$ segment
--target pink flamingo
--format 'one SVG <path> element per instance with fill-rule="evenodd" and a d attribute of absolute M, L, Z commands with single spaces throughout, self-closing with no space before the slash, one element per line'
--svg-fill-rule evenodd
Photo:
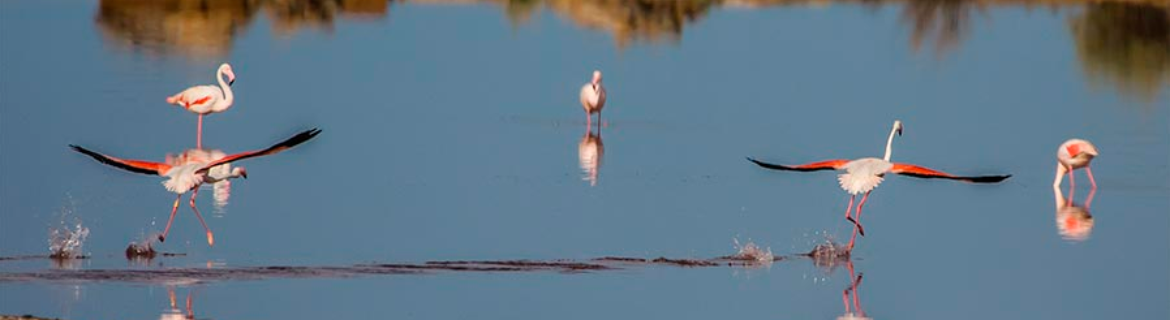
<path fill-rule="evenodd" d="M 109 156 L 74 145 L 69 145 L 73 150 L 89 156 L 102 163 L 132 172 L 168 177 L 163 183 L 167 190 L 177 194 L 169 219 L 163 233 L 158 236 L 159 240 L 164 242 L 178 209 L 179 201 L 184 193 L 193 190 L 189 204 L 205 229 L 209 246 L 215 245 L 213 235 L 195 205 L 195 199 L 198 193 L 198 188 L 204 183 L 214 183 L 240 177 L 247 178 L 247 171 L 242 167 L 237 167 L 225 173 L 211 170 L 215 167 L 250 158 L 274 154 L 286 150 L 311 139 L 322 131 L 316 129 L 309 129 L 265 149 L 232 154 L 215 161 L 205 157 L 183 157 L 171 164 L 137 160 L 127 160 Z"/>
<path fill-rule="evenodd" d="M 1090 166 L 1091 161 L 1098 155 L 1098 151 L 1096 147 L 1088 141 L 1080 139 L 1070 139 L 1063 143 L 1057 150 L 1057 162 L 1056 174 L 1053 185 L 1055 189 L 1060 187 L 1064 174 L 1067 173 L 1070 180 L 1070 187 L 1075 188 L 1075 183 L 1073 171 L 1080 168 L 1084 168 L 1092 185 L 1092 189 L 1096 189 L 1096 184 Z"/>
<path fill-rule="evenodd" d="M 234 99 L 233 93 L 230 86 L 236 78 L 230 64 L 224 63 L 217 69 L 216 78 L 219 83 L 218 87 L 210 85 L 194 86 L 167 98 L 167 103 L 178 105 L 189 111 L 199 115 L 197 131 L 197 149 L 201 149 L 201 140 L 203 116 L 209 114 L 223 112 L 231 107 Z M 227 76 L 227 82 L 222 78 Z"/>
<path fill-rule="evenodd" d="M 583 86 L 580 93 L 580 100 L 583 107 L 587 114 L 587 126 L 591 124 L 592 114 L 597 112 L 599 125 L 601 121 L 600 115 L 606 101 L 606 91 L 602 83 L 602 75 L 600 71 L 595 70 L 593 73 L 592 81 Z"/>
<path fill-rule="evenodd" d="M 890 162 L 892 142 L 896 133 L 900 136 L 903 128 L 901 121 L 895 121 L 887 142 L 884 158 L 864 158 L 853 160 L 836 159 L 792 166 L 773 164 L 762 162 L 749 157 L 748 160 L 762 167 L 775 170 L 800 171 L 843 170 L 846 172 L 838 175 L 840 186 L 851 195 L 850 200 L 846 213 L 846 219 L 855 225 L 847 250 L 852 250 L 858 231 L 864 237 L 864 229 L 858 220 L 861 214 L 862 208 L 872 190 L 876 188 L 883 180 L 886 173 L 892 173 L 921 178 L 937 178 L 957 180 L 978 183 L 991 183 L 1003 181 L 1012 175 L 979 176 L 969 177 L 955 175 L 911 164 Z M 865 193 L 857 207 L 856 218 L 850 215 L 856 194 Z"/>

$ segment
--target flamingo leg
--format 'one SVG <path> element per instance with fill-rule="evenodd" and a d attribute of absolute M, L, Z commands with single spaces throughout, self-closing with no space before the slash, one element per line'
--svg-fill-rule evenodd
<path fill-rule="evenodd" d="M 1058 188 L 1060 186 L 1063 179 L 1064 175 L 1067 171 L 1067 168 L 1062 164 L 1058 162 L 1056 168 L 1056 175 L 1054 179 L 1054 183 L 1053 184 L 1054 188 Z"/>
<path fill-rule="evenodd" d="M 847 207 L 846 215 L 845 216 L 846 220 L 854 224 L 854 227 L 853 232 L 856 233 L 857 229 L 857 225 L 856 221 L 852 218 L 851 213 L 855 198 L 855 195 L 851 195 L 849 203 Z M 852 240 L 851 238 L 850 247 L 852 244 Z"/>
<path fill-rule="evenodd" d="M 1068 170 L 1068 174 L 1070 182 L 1070 187 L 1075 189 L 1075 176 L 1074 171 L 1076 170 L 1070 169 Z"/>
<path fill-rule="evenodd" d="M 863 227 L 859 221 L 863 206 L 867 200 L 868 196 L 871 192 L 867 192 L 863 197 L 858 205 L 857 210 L 855 216 L 857 221 L 855 221 L 861 235 L 865 236 Z"/>
<path fill-rule="evenodd" d="M 862 208 L 868 197 L 869 193 L 868 191 L 863 197 L 859 204 L 857 208 L 856 216 L 856 220 L 851 220 L 855 225 L 848 247 L 848 252 L 852 250 L 854 246 L 856 237 L 860 233 L 864 237 L 864 230 L 863 226 L 859 222 L 860 216 Z"/>
<path fill-rule="evenodd" d="M 862 280 L 863 274 L 859 274 L 855 279 L 856 279 L 853 285 L 853 297 L 854 309 L 857 313 L 863 317 L 865 314 L 861 307 L 859 297 L 859 286 Z"/>
<path fill-rule="evenodd" d="M 199 186 L 196 186 L 192 195 L 189 203 L 195 214 L 204 228 L 206 232 L 209 246 L 214 246 L 214 238 L 212 233 L 205 222 L 196 206 L 195 201 L 197 194 L 198 194 Z"/>
<path fill-rule="evenodd" d="M 1085 170 L 1091 183 L 1092 189 L 1094 189 L 1095 190 L 1097 186 L 1090 167 L 1086 165 Z"/>
<path fill-rule="evenodd" d="M 168 234 L 171 226 L 176 215 L 179 204 L 182 194 L 179 194 L 173 204 L 171 213 L 166 226 L 163 233 L 158 236 L 159 242 L 165 242 L 166 235 Z"/>
<path fill-rule="evenodd" d="M 197 149 L 202 149 L 201 146 L 202 127 L 203 121 L 203 114 L 200 114 L 198 118 L 197 133 Z"/>
<path fill-rule="evenodd" d="M 192 292 L 188 292 L 187 299 L 186 297 L 186 302 L 187 318 L 190 319 L 195 319 L 194 314 L 193 316 L 192 299 Z"/>
<path fill-rule="evenodd" d="M 843 304 L 845 307 L 845 312 L 846 314 L 850 314 L 851 307 L 850 306 L 848 296 L 849 296 L 850 288 L 848 288 L 842 292 L 842 298 Z"/>

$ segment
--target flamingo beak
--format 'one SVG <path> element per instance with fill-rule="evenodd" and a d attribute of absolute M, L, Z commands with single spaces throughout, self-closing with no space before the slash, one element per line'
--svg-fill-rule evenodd
<path fill-rule="evenodd" d="M 247 172 L 246 174 L 246 170 L 245 172 L 241 172 L 241 177 L 243 177 L 245 179 L 249 178 L 248 177 Z"/>
<path fill-rule="evenodd" d="M 900 125 L 897 130 L 897 134 L 900 136 L 902 135 L 903 129 Z"/>

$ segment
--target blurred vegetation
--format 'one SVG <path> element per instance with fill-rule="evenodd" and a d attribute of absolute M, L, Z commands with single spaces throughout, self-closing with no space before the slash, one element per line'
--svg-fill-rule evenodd
<path fill-rule="evenodd" d="M 274 32 L 279 35 L 292 34 L 302 29 L 331 30 L 339 18 L 384 18 L 393 2 L 432 3 L 488 3 L 498 5 L 512 25 L 523 25 L 543 8 L 581 27 L 603 31 L 612 35 L 617 47 L 622 48 L 634 43 L 678 42 L 686 26 L 699 20 L 714 8 L 729 7 L 814 6 L 839 3 L 874 7 L 900 5 L 902 23 L 909 27 L 910 45 L 916 52 L 929 45 L 939 55 L 956 49 L 970 31 L 973 17 L 994 6 L 1011 6 L 1083 9 L 1069 23 L 1083 69 L 1095 82 L 1112 84 L 1125 93 L 1151 100 L 1157 97 L 1170 79 L 1170 0 L 101 0 L 96 20 L 107 39 L 136 51 L 162 55 L 175 54 L 197 58 L 217 58 L 227 55 L 234 38 L 261 12 L 270 18 Z"/>
<path fill-rule="evenodd" d="M 1170 86 L 1170 8 L 1138 4 L 1116 3 L 1090 4 L 1083 13 L 1071 19 L 1069 25 L 1076 44 L 1076 52 L 1084 70 L 1094 82 L 1111 84 L 1123 93 L 1149 101 L 1154 101 L 1165 87 Z"/>
<path fill-rule="evenodd" d="M 364 17 L 381 18 L 388 12 L 389 3 L 385 0 L 101 0 L 96 17 L 96 22 L 108 40 L 133 50 L 155 55 L 167 55 L 176 54 L 198 59 L 212 59 L 224 56 L 229 52 L 234 37 L 245 29 L 259 11 L 264 10 L 271 18 L 274 30 L 279 34 L 288 34 L 302 28 L 313 28 L 330 30 L 338 15 L 360 18 Z"/>

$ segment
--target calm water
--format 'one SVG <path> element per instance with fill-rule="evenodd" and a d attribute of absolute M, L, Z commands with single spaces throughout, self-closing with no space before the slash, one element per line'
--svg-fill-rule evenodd
<path fill-rule="evenodd" d="M 189 310 L 199 319 L 403 317 L 410 318 L 766 318 L 833 319 L 847 313 L 841 295 L 853 282 L 847 266 L 821 267 L 795 255 L 829 238 L 846 239 L 851 226 L 841 217 L 848 198 L 831 173 L 766 172 L 744 160 L 745 155 L 782 163 L 880 155 L 892 120 L 905 121 L 904 135 L 894 141 L 893 158 L 960 174 L 1014 174 L 1003 184 L 979 185 L 891 176 L 871 195 L 863 219 L 867 232 L 854 253 L 853 270 L 865 276 L 856 291 L 867 316 L 876 319 L 1085 319 L 1170 317 L 1170 63 L 1170 7 L 1157 1 L 1085 5 L 1077 1 L 893 1 L 889 2 L 711 1 L 687 2 L 495 1 L 450 5 L 437 1 L 1 1 L 0 20 L 0 258 L 0 313 L 70 318 L 165 318 Z M 205 118 L 204 147 L 232 152 L 261 148 L 303 129 L 321 127 L 320 137 L 281 155 L 244 161 L 250 180 L 234 180 L 229 193 L 205 188 L 198 203 L 217 239 L 209 248 L 185 198 L 168 240 L 159 250 L 186 255 L 132 263 L 121 256 L 128 243 L 163 229 L 174 196 L 159 185 L 160 179 L 106 167 L 66 148 L 73 143 L 121 157 L 156 161 L 194 146 L 195 116 L 164 103 L 164 98 L 194 84 L 211 84 L 214 67 L 226 60 L 234 65 L 236 102 L 230 111 Z M 637 265 L 591 272 L 466 272 L 250 279 L 176 278 L 126 281 L 18 280 L 22 276 L 47 272 L 68 278 L 82 270 L 218 269 L 515 259 L 588 261 L 602 256 L 708 258 L 736 253 L 733 240 L 753 242 L 786 258 L 756 268 Z M 1090 139 L 1102 150 L 1093 167 L 1099 187 L 1090 206 L 1094 226 L 1084 241 L 1068 240 L 1055 223 L 1061 204 L 1051 188 L 1056 146 L 1072 136 Z M 600 136 L 588 137 L 577 93 L 594 69 L 603 69 L 609 97 Z M 82 251 L 92 258 L 62 264 L 29 255 L 47 255 L 50 229 L 79 222 L 90 230 Z M 1089 181 L 1078 171 L 1077 207 L 1086 205 Z M 602 156 L 595 175 L 587 158 L 596 152 Z"/>

